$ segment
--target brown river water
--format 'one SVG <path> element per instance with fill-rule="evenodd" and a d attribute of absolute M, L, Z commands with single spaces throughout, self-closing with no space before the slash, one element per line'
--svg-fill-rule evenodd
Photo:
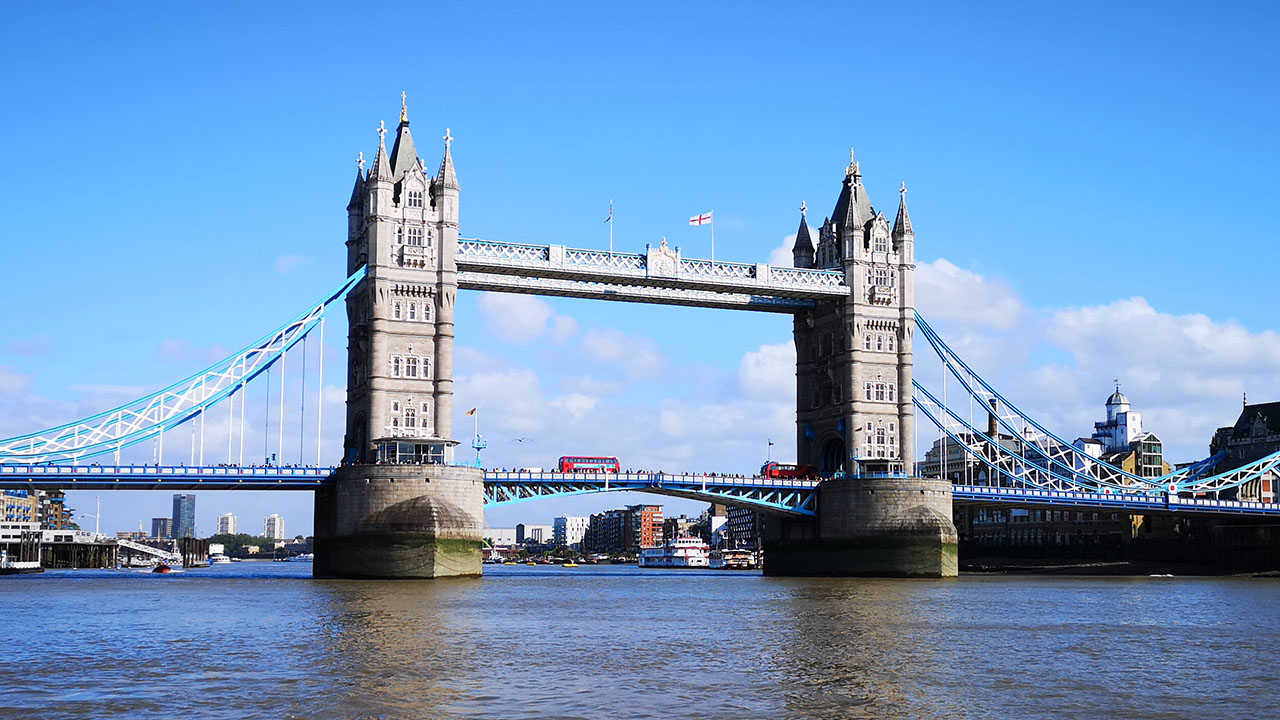
<path fill-rule="evenodd" d="M 0 718 L 772 718 L 1280 718 L 1277 663 L 1280 658 L 1280 579 L 969 576 L 943 581 L 766 578 L 749 572 L 639 570 L 633 566 L 533 567 L 486 566 L 485 578 L 421 582 L 312 581 L 307 563 L 242 563 L 163 576 L 127 571 L 59 571 L 0 578 Z"/>

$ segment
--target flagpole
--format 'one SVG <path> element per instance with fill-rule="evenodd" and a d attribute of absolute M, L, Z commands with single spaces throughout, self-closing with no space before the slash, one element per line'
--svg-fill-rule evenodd
<path fill-rule="evenodd" d="M 715 262 L 714 255 L 714 210 L 710 212 L 711 218 L 711 262 L 714 263 Z"/>
<path fill-rule="evenodd" d="M 609 223 L 610 229 L 610 239 L 609 250 L 610 254 L 613 254 L 613 202 L 611 198 L 610 205 Z"/>

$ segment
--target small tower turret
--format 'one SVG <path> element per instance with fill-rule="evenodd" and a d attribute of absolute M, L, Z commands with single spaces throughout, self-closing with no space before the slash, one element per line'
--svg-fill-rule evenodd
<path fill-rule="evenodd" d="M 801 217 L 793 249 L 793 266 L 797 268 L 812 268 L 814 264 L 815 252 L 806 219 L 806 207 L 803 201 L 800 207 Z"/>

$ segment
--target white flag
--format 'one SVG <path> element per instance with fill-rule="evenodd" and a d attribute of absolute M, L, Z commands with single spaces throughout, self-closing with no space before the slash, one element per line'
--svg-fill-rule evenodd
<path fill-rule="evenodd" d="M 689 223 L 692 226 L 699 226 L 711 223 L 712 221 L 712 212 L 707 212 L 690 218 Z"/>

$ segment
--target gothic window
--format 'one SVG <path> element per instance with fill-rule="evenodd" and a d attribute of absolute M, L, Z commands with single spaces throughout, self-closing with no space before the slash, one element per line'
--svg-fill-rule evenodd
<path fill-rule="evenodd" d="M 429 322 L 431 319 L 431 302 L 423 302 L 421 309 L 421 320 L 424 322 Z"/>
<path fill-rule="evenodd" d="M 873 250 L 876 252 L 887 252 L 888 248 L 887 237 L 881 234 L 873 234 Z"/>
<path fill-rule="evenodd" d="M 402 315 L 402 305 L 400 301 L 393 302 L 393 310 L 392 317 L 397 320 L 401 319 Z"/>
<path fill-rule="evenodd" d="M 416 410 L 411 406 L 406 406 L 404 413 L 404 424 L 406 428 L 416 428 Z"/>
<path fill-rule="evenodd" d="M 864 333 L 864 350 L 868 350 L 868 351 L 872 349 L 872 334 L 868 332 L 869 333 Z"/>
<path fill-rule="evenodd" d="M 875 385 L 874 401 L 881 402 L 885 401 L 886 389 L 885 383 L 881 382 L 877 382 Z"/>
<path fill-rule="evenodd" d="M 886 350 L 889 352 L 896 352 L 895 344 L 896 346 L 896 334 L 890 334 L 886 335 Z"/>
<path fill-rule="evenodd" d="M 398 356 L 392 356 L 392 377 L 401 377 L 401 358 Z"/>
<path fill-rule="evenodd" d="M 884 335 L 877 333 L 875 339 L 876 351 L 884 351 Z"/>
<path fill-rule="evenodd" d="M 412 190 L 408 192 L 407 207 L 423 207 L 423 196 L 422 191 L 416 190 Z"/>
<path fill-rule="evenodd" d="M 886 442 L 886 429 L 882 426 L 875 429 L 875 445 L 884 445 Z"/>
<path fill-rule="evenodd" d="M 423 228 L 419 227 L 410 227 L 408 230 L 408 244 L 412 246 L 423 246 Z"/>
<path fill-rule="evenodd" d="M 422 374 L 422 378 L 430 378 L 430 360 L 427 358 L 421 358 Z"/>
<path fill-rule="evenodd" d="M 404 227 L 397 227 L 396 234 L 396 244 L 404 244 Z"/>
<path fill-rule="evenodd" d="M 408 305 L 408 319 L 412 321 L 417 319 L 417 306 L 415 302 L 410 302 Z"/>
<path fill-rule="evenodd" d="M 887 389 L 888 401 L 892 402 L 896 400 L 896 384 L 892 383 L 888 383 Z"/>
<path fill-rule="evenodd" d="M 870 401 L 873 399 L 873 383 L 867 382 L 865 385 L 865 400 Z"/>
<path fill-rule="evenodd" d="M 407 357 L 405 360 L 405 376 L 411 378 L 416 378 L 418 375 L 418 358 L 414 357 Z"/>
<path fill-rule="evenodd" d="M 434 234 L 432 230 L 428 229 L 426 233 L 426 247 L 429 248 L 433 247 L 434 238 Z"/>

